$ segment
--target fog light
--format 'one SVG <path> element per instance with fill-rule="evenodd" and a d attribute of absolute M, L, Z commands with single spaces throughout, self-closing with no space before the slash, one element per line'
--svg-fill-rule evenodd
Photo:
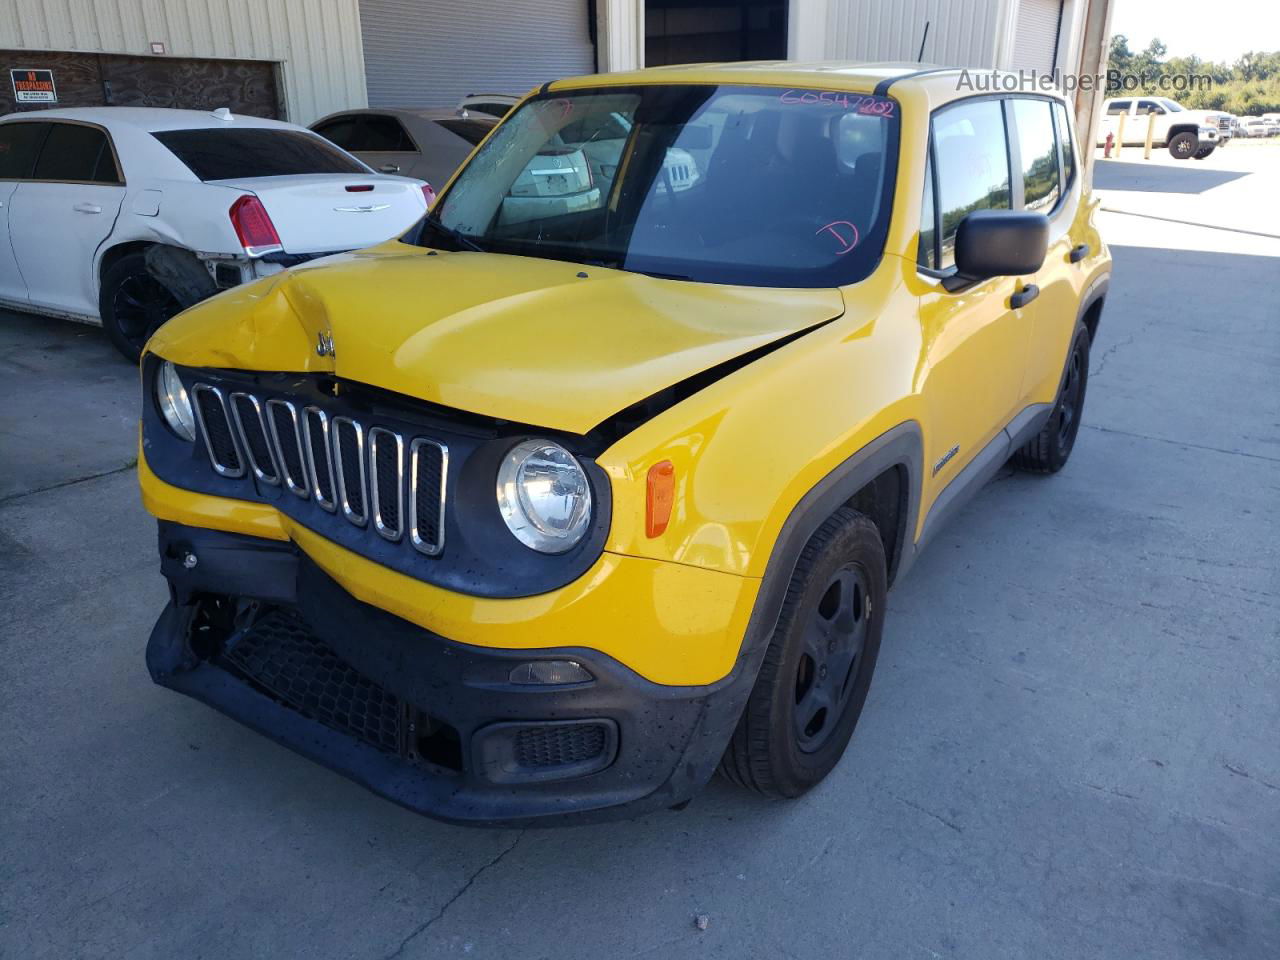
<path fill-rule="evenodd" d="M 513 668 L 510 674 L 510 682 L 515 684 L 538 685 L 555 685 L 584 683 L 594 679 L 593 675 L 585 668 L 576 662 L 567 660 L 547 660 L 523 663 Z"/>

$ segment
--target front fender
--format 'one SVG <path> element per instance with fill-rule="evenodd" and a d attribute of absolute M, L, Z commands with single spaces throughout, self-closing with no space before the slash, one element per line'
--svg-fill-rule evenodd
<path fill-rule="evenodd" d="M 659 559 L 752 577 L 763 577 L 793 511 L 814 491 L 885 436 L 909 424 L 919 447 L 921 409 L 913 387 L 922 344 L 916 301 L 902 282 L 903 261 L 888 255 L 871 278 L 844 291 L 846 315 L 745 366 L 672 407 L 615 443 L 597 459 L 613 481 L 614 519 L 607 550 L 624 554 Z M 654 539 L 645 536 L 646 478 L 650 467 L 666 459 L 675 466 L 675 504 L 667 531 Z M 920 452 L 908 457 L 913 500 L 918 497 Z"/>

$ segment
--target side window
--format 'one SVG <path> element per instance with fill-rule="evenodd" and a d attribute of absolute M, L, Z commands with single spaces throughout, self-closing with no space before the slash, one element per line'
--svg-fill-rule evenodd
<path fill-rule="evenodd" d="M 1156 102 L 1151 100 L 1138 100 L 1136 114 L 1142 116 L 1153 114 L 1162 115 L 1167 111 Z"/>
<path fill-rule="evenodd" d="M 394 117 L 379 115 L 367 114 L 362 117 L 361 129 L 355 150 L 381 152 L 414 152 L 416 148 L 401 124 Z"/>
<path fill-rule="evenodd" d="M 315 128 L 315 132 L 341 148 L 349 151 L 361 149 L 356 146 L 357 132 L 357 117 L 349 115 L 331 120 Z"/>
<path fill-rule="evenodd" d="M 1108 116 L 1117 116 L 1128 113 L 1131 101 L 1125 100 L 1118 100 L 1112 102 L 1107 108 L 1106 112 Z"/>
<path fill-rule="evenodd" d="M 120 183 L 106 134 L 98 128 L 81 124 L 53 123 L 36 162 L 34 178 L 39 180 Z M 102 161 L 105 153 L 108 161 Z"/>
<path fill-rule="evenodd" d="M 1058 156 L 1051 102 L 1046 100 L 1016 98 L 1011 101 L 1018 140 L 1025 209 L 1048 212 L 1056 204 L 1059 193 Z"/>
<path fill-rule="evenodd" d="M 39 148 L 49 128 L 49 124 L 44 122 L 14 122 L 0 125 L 0 180 L 17 180 L 29 178 L 32 174 Z"/>
<path fill-rule="evenodd" d="M 1064 103 L 1054 101 L 1054 109 L 1059 141 L 1062 151 L 1063 174 L 1062 181 L 1064 191 L 1070 187 L 1074 179 L 1075 173 L 1075 158 L 1074 147 L 1068 114 Z"/>
<path fill-rule="evenodd" d="M 926 167 L 924 193 L 922 207 L 918 254 L 918 265 L 928 269 L 938 269 L 937 248 L 937 218 L 934 198 L 932 158 L 930 157 Z"/>
<path fill-rule="evenodd" d="M 932 125 L 937 166 L 938 193 L 935 201 L 941 213 L 941 259 L 939 267 L 945 269 L 954 265 L 954 242 L 958 225 L 968 213 L 982 209 L 1009 209 L 1011 205 L 1010 177 L 1005 126 L 1001 100 L 975 100 L 944 109 L 935 115 Z"/>

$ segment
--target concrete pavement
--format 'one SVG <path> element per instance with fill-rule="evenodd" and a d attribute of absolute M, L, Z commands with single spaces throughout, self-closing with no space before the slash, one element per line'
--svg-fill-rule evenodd
<path fill-rule="evenodd" d="M 1116 259 L 1115 282 L 1094 351 L 1084 426 L 1069 468 L 1051 479 L 1004 473 L 936 541 L 891 597 L 892 613 L 866 711 L 848 755 L 824 785 L 796 803 L 768 803 L 715 781 L 687 810 L 626 823 L 545 831 L 479 831 L 443 826 L 402 811 L 199 705 L 149 684 L 141 650 L 166 594 L 132 470 L 134 375 L 92 332 L 56 321 L 0 316 L 0 730 L 0 957 L 626 958 L 631 957 L 1208 958 L 1269 960 L 1280 955 L 1280 538 L 1275 505 L 1280 501 L 1280 241 L 1115 214 L 1106 223 Z M 1280 170 L 1252 170 L 1204 189 L 1280 195 Z M 1160 210 L 1188 220 L 1175 191 L 1111 190 L 1106 203 L 1143 202 L 1135 193 L 1168 194 Z"/>

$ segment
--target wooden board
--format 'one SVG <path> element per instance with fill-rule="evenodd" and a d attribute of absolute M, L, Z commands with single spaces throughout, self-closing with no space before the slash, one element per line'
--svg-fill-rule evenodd
<path fill-rule="evenodd" d="M 276 64 L 262 61 L 225 60 L 10 50 L 0 50 L 0 114 L 21 110 L 42 109 L 50 104 L 16 104 L 8 71 L 13 68 L 52 69 L 58 98 L 57 107 L 116 106 L 168 107 L 210 110 L 225 106 L 237 114 L 274 118 L 282 116 Z"/>

